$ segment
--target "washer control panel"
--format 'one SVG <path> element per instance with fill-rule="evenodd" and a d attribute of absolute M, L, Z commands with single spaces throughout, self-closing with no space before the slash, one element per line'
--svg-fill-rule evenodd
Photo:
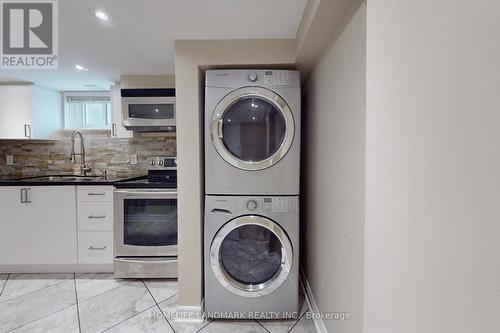
<path fill-rule="evenodd" d="M 293 201 L 291 197 L 274 197 L 270 196 L 268 197 L 250 197 L 240 198 L 238 206 L 240 212 L 270 214 L 296 212 L 297 208 Z"/>

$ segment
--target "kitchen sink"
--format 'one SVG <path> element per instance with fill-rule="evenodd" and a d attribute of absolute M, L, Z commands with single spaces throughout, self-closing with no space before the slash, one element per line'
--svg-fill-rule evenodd
<path fill-rule="evenodd" d="M 28 177 L 17 179 L 15 180 L 24 181 L 30 181 L 51 182 L 49 181 L 58 182 L 62 182 L 66 181 L 71 182 L 89 182 L 104 178 L 101 176 L 90 176 L 68 175 L 48 175 L 46 176 L 42 176 Z"/>

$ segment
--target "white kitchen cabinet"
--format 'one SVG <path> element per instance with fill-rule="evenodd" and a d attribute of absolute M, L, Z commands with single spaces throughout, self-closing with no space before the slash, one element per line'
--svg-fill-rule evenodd
<path fill-rule="evenodd" d="M 77 262 L 76 209 L 76 192 L 74 186 L 36 186 L 29 189 L 29 198 L 30 232 L 30 262 L 33 264 L 74 264 Z"/>
<path fill-rule="evenodd" d="M 78 264 L 101 264 L 112 265 L 114 257 L 113 244 L 113 186 L 77 186 L 77 193 L 78 229 Z"/>
<path fill-rule="evenodd" d="M 25 264 L 29 264 L 30 260 L 29 253 L 30 253 L 29 238 L 29 216 L 26 204 L 21 203 L 21 190 L 24 194 L 24 188 L 7 186 L 5 187 L 0 187 L 0 264 L 4 265 Z"/>
<path fill-rule="evenodd" d="M 113 242 L 113 231 L 78 231 L 78 264 L 112 264 L 114 259 Z"/>
<path fill-rule="evenodd" d="M 29 139 L 32 135 L 32 85 L 0 85 L 0 139 Z"/>
<path fill-rule="evenodd" d="M 77 264 L 76 202 L 76 192 L 74 186 L 43 186 L 25 187 L 17 186 L 15 187 L 0 187 L 0 225 L 1 229 L 0 236 L 0 265 L 47 264 Z"/>
<path fill-rule="evenodd" d="M 112 137 L 121 138 L 132 138 L 132 131 L 127 130 L 122 124 L 122 115 L 121 100 L 120 85 L 115 85 L 111 87 L 111 98 L 112 120 L 112 126 L 111 130 Z"/>

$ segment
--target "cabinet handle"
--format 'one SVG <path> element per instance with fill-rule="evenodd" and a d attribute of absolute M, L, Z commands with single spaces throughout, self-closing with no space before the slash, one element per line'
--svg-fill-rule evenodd
<path fill-rule="evenodd" d="M 112 136 L 115 137 L 117 136 L 117 133 L 116 128 L 117 128 L 115 123 L 113 123 L 112 126 Z"/>
<path fill-rule="evenodd" d="M 97 247 L 91 246 L 87 249 L 89 250 L 93 250 L 92 251 L 96 250 L 100 250 L 101 251 L 106 249 L 106 246 L 101 247 Z"/>
<path fill-rule="evenodd" d="M 91 215 L 89 215 L 88 218 L 91 219 L 101 219 L 106 218 L 106 215 L 97 216 Z"/>
<path fill-rule="evenodd" d="M 20 202 L 22 203 L 26 203 L 25 194 L 25 190 L 26 190 L 25 188 L 21 188 L 20 191 Z"/>
<path fill-rule="evenodd" d="M 93 192 L 88 193 L 89 196 L 98 196 L 105 195 L 105 192 L 101 192 L 97 193 Z"/>
<path fill-rule="evenodd" d="M 25 203 L 31 203 L 31 190 L 30 188 L 26 188 L 25 191 L 26 194 L 25 199 L 26 197 Z"/>
<path fill-rule="evenodd" d="M 31 137 L 31 126 L 28 124 L 24 124 L 24 133 L 25 137 L 30 139 Z"/>

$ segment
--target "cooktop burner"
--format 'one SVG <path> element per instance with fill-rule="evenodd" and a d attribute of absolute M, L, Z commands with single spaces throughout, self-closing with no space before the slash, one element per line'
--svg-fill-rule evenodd
<path fill-rule="evenodd" d="M 177 166 L 175 157 L 154 157 L 151 161 L 148 170 L 148 175 L 141 178 L 128 181 L 117 182 L 113 185 L 117 188 L 177 188 Z"/>

